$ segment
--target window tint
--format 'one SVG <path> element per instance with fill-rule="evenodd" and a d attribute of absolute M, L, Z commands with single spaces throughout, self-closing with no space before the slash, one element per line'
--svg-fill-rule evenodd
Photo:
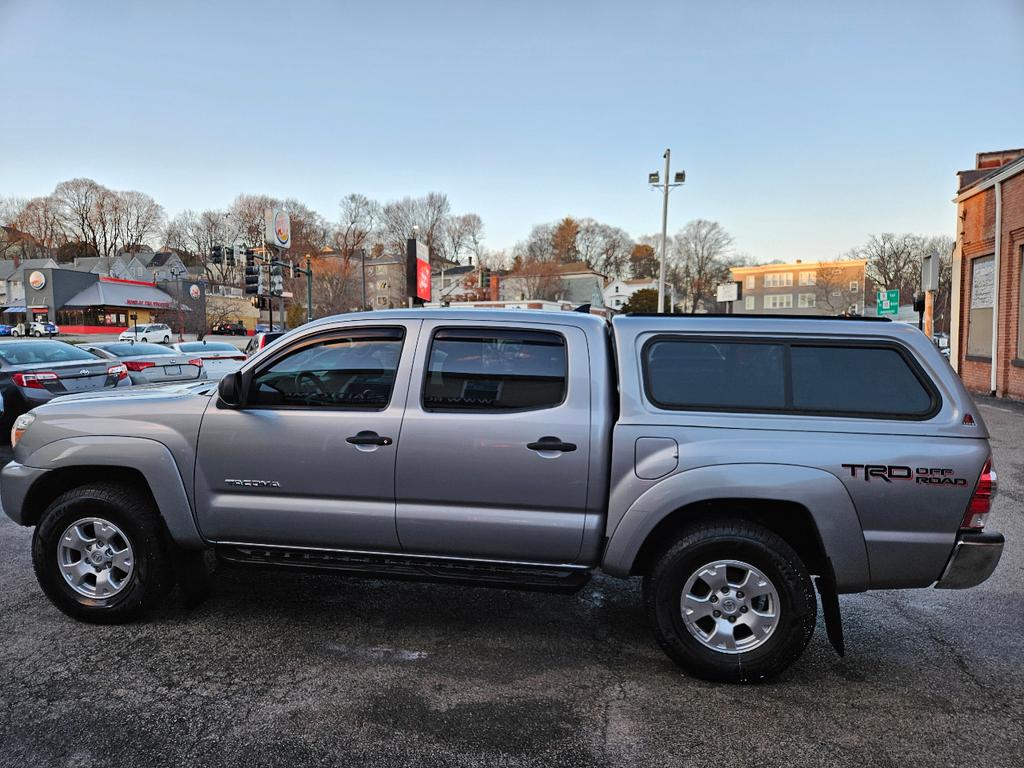
<path fill-rule="evenodd" d="M 932 396 L 911 369 L 903 356 L 895 349 L 882 347 L 802 346 L 791 347 L 793 407 L 798 410 L 831 412 L 900 415 L 923 415 L 932 409 Z"/>
<path fill-rule="evenodd" d="M 41 363 L 49 363 L 83 361 L 95 361 L 99 357 L 87 351 L 59 341 L 26 341 L 8 343 L 0 346 L 0 356 L 5 362 L 15 365 Z"/>
<path fill-rule="evenodd" d="M 126 343 L 113 343 L 100 346 L 99 348 L 119 357 L 125 357 L 143 355 L 175 355 L 174 350 L 156 344 L 140 342 L 136 343 L 124 342 Z"/>
<path fill-rule="evenodd" d="M 402 349 L 403 331 L 399 329 L 366 329 L 345 338 L 334 338 L 306 346 L 278 360 L 258 373 L 253 382 L 251 402 L 256 405 L 383 409 L 389 404 Z"/>
<path fill-rule="evenodd" d="M 646 347 L 645 364 L 649 396 L 656 405 L 672 408 L 749 409 L 780 409 L 785 407 L 784 346 L 780 344 L 692 341 L 667 339 L 654 341 Z"/>
<path fill-rule="evenodd" d="M 223 342 L 188 342 L 177 345 L 181 352 L 191 353 L 208 351 L 211 352 L 239 352 L 238 348 L 229 343 Z"/>
<path fill-rule="evenodd" d="M 436 331 L 430 349 L 423 401 L 426 408 L 432 410 L 507 410 L 547 408 L 560 404 L 565 397 L 567 376 L 567 358 L 564 338 L 555 332 L 467 329 Z"/>

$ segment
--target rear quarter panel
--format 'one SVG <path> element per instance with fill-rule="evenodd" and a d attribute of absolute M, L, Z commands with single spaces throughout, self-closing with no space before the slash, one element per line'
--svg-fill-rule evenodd
<path fill-rule="evenodd" d="M 914 328 L 891 324 L 756 320 L 740 324 L 730 319 L 683 320 L 664 318 L 624 318 L 613 323 L 620 376 L 620 417 L 614 432 L 610 495 L 604 568 L 616 573 L 629 568 L 639 531 L 650 530 L 659 518 L 691 502 L 705 499 L 758 498 L 787 500 L 804 505 L 812 515 L 843 592 L 874 588 L 927 586 L 938 578 L 954 544 L 959 523 L 989 451 L 987 433 L 978 411 L 940 353 Z M 878 339 L 899 343 L 914 355 L 942 399 L 937 413 L 925 421 L 900 421 L 887 419 L 661 410 L 647 401 L 642 385 L 641 348 L 649 337 L 663 333 L 790 337 L 800 335 L 817 339 Z M 636 440 L 645 437 L 668 438 L 677 444 L 678 464 L 662 477 L 641 480 L 636 471 Z M 665 484 L 663 504 L 651 503 L 660 484 Z M 869 474 L 850 465 L 869 465 L 887 469 Z M 921 481 L 920 477 L 947 478 L 950 482 Z M 973 416 L 974 426 L 963 425 L 966 414 Z"/>

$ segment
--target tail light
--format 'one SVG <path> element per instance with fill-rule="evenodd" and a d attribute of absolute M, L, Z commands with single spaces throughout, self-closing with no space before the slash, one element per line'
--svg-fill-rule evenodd
<path fill-rule="evenodd" d="M 991 509 L 991 503 L 997 492 L 997 474 L 992 468 L 991 458 L 989 458 L 983 468 L 977 484 L 961 523 L 961 531 L 979 531 L 983 529 L 986 523 L 987 517 Z"/>
<path fill-rule="evenodd" d="M 188 364 L 194 366 L 202 368 L 203 366 L 203 360 L 200 358 L 196 358 L 188 360 Z"/>
<path fill-rule="evenodd" d="M 36 372 L 34 373 L 18 373 L 12 374 L 12 380 L 17 386 L 26 388 L 45 389 L 44 382 L 51 381 L 57 381 L 59 377 L 56 373 L 50 372 Z"/>
<path fill-rule="evenodd" d="M 114 377 L 118 380 L 122 380 L 128 377 L 128 369 L 125 364 L 120 364 L 108 367 L 107 372 L 108 376 Z"/>
<path fill-rule="evenodd" d="M 247 357 L 243 355 L 233 355 L 235 356 L 230 356 L 226 359 L 236 360 L 240 360 L 243 361 L 247 360 Z"/>
<path fill-rule="evenodd" d="M 151 367 L 155 366 L 155 362 L 141 361 L 126 361 L 124 364 L 128 371 L 138 372 Z"/>

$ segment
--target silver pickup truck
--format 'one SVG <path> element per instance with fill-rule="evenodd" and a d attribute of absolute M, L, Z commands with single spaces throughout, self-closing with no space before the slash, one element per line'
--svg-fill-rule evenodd
<path fill-rule="evenodd" d="M 777 674 L 800 657 L 815 628 L 819 594 L 829 639 L 843 653 L 838 594 L 877 589 L 974 586 L 989 576 L 999 560 L 1004 537 L 983 531 L 996 486 L 986 428 L 969 395 L 939 352 L 914 327 L 882 321 L 744 316 L 623 316 L 607 321 L 585 314 L 444 309 L 349 314 L 309 323 L 266 348 L 214 388 L 140 389 L 122 395 L 68 396 L 20 417 L 13 428 L 14 460 L 2 470 L 2 508 L 18 523 L 34 527 L 33 558 L 40 585 L 59 609 L 83 621 L 113 622 L 133 619 L 162 600 L 176 582 L 187 592 L 202 594 L 204 552 L 213 549 L 221 562 L 568 591 L 579 589 L 596 568 L 616 577 L 642 576 L 644 608 L 655 636 L 668 655 L 692 674 L 713 680 L 749 681 Z"/>

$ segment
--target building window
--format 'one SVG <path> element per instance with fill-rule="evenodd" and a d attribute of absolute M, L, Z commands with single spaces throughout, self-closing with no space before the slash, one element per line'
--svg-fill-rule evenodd
<path fill-rule="evenodd" d="M 388 303 L 388 296 L 384 295 L 378 295 L 376 298 L 376 303 L 380 306 L 386 306 Z"/>
<path fill-rule="evenodd" d="M 750 310 L 754 310 L 756 307 L 756 296 L 746 296 L 744 300 L 745 302 L 745 309 L 749 311 Z"/>
<path fill-rule="evenodd" d="M 1018 316 L 1018 329 L 1017 352 L 1016 356 L 1018 360 L 1024 360 L 1024 246 L 1021 246 L 1018 275 L 1019 290 L 1018 295 L 1019 318 Z"/>
<path fill-rule="evenodd" d="M 852 293 L 857 293 L 860 289 L 860 285 L 859 281 L 850 281 L 849 286 L 849 291 Z"/>
<path fill-rule="evenodd" d="M 801 271 L 799 274 L 799 286 L 814 286 L 816 283 L 816 273 L 812 271 Z"/>
<path fill-rule="evenodd" d="M 747 290 L 752 290 L 756 288 L 756 275 L 748 275 L 745 279 L 744 284 L 744 288 Z"/>
<path fill-rule="evenodd" d="M 990 358 L 992 350 L 992 326 L 994 275 L 994 256 L 974 258 L 971 264 L 971 280 L 967 355 Z"/>
<path fill-rule="evenodd" d="M 764 285 L 766 288 L 785 287 L 791 287 L 793 284 L 793 275 L 790 271 L 783 273 L 770 273 L 765 276 Z"/>
<path fill-rule="evenodd" d="M 764 297 L 764 309 L 778 309 L 793 308 L 793 298 L 792 294 L 783 294 L 781 295 L 768 295 Z"/>
<path fill-rule="evenodd" d="M 798 299 L 798 308 L 814 308 L 816 305 L 816 296 L 812 293 L 800 293 Z"/>

